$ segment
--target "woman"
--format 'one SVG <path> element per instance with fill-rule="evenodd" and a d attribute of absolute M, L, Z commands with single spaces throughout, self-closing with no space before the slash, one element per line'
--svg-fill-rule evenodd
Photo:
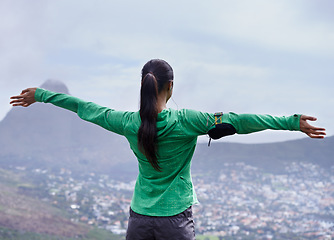
<path fill-rule="evenodd" d="M 130 144 L 131 149 L 138 159 L 139 172 L 131 204 L 127 235 L 127 239 L 195 239 L 194 226 L 191 207 L 197 200 L 191 178 L 190 165 L 195 148 L 198 136 L 206 134 L 215 139 L 236 133 L 243 134 L 269 129 L 302 131 L 312 138 L 323 138 L 325 134 L 325 129 L 308 125 L 307 120 L 315 121 L 316 118 L 303 115 L 295 115 L 287 117 L 274 117 L 267 115 L 220 113 L 214 114 L 185 109 L 181 110 L 167 109 L 166 104 L 172 94 L 173 88 L 173 70 L 167 62 L 157 59 L 153 59 L 146 63 L 142 70 L 140 101 L 140 110 L 136 112 L 129 112 L 117 111 L 88 102 L 79 99 L 65 94 L 56 93 L 38 88 L 30 88 L 23 90 L 20 95 L 11 97 L 13 106 L 21 106 L 26 107 L 37 101 L 52 104 L 75 112 L 83 119 L 99 125 L 111 131 L 126 137 Z"/>

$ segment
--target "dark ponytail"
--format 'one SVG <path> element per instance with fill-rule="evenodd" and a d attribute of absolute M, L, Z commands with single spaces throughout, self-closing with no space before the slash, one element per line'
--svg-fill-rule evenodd
<path fill-rule="evenodd" d="M 163 60 L 155 59 L 145 64 L 142 70 L 142 79 L 140 97 L 140 109 L 141 125 L 138 131 L 138 146 L 141 152 L 143 152 L 146 157 L 155 170 L 160 171 L 162 170 L 158 163 L 157 154 L 157 143 L 158 141 L 157 136 L 156 119 L 157 121 L 158 112 L 157 101 L 159 93 L 168 82 L 173 80 L 173 71 L 169 64 Z"/>
<path fill-rule="evenodd" d="M 141 92 L 140 111 L 140 116 L 142 121 L 138 133 L 138 142 L 140 149 L 145 155 L 153 167 L 157 170 L 161 170 L 157 162 L 157 158 L 156 154 L 157 150 L 157 138 L 156 121 L 158 112 L 157 111 L 157 99 L 158 91 L 156 79 L 152 73 L 147 73 L 142 82 Z"/>

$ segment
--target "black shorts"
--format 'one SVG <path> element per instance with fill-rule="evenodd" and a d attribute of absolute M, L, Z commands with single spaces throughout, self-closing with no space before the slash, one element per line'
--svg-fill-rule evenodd
<path fill-rule="evenodd" d="M 192 208 L 190 207 L 183 212 L 177 215 L 168 217 L 155 217 L 138 214 L 132 211 L 130 207 L 130 215 L 129 219 L 127 232 L 126 236 L 126 240 L 195 240 L 195 236 L 194 223 L 192 213 Z"/>

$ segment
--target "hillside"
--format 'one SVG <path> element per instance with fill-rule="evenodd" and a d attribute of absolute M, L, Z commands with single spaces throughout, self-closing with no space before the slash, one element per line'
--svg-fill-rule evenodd
<path fill-rule="evenodd" d="M 0 123 L 0 167 L 17 166 L 24 166 L 30 168 L 37 168 L 56 169 L 65 168 L 78 173 L 97 172 L 110 174 L 115 177 L 127 177 L 134 178 L 137 172 L 137 163 L 125 138 L 105 130 L 100 127 L 82 120 L 74 113 L 56 107 L 50 104 L 37 103 L 28 108 L 13 108 Z M 285 161 L 302 161 L 313 162 L 326 168 L 333 165 L 334 143 L 334 137 L 328 137 L 324 140 L 317 140 L 305 139 L 280 143 L 260 144 L 245 144 L 213 142 L 209 148 L 205 143 L 198 144 L 193 163 L 193 171 L 219 171 L 222 162 L 233 162 L 242 161 L 270 171 L 280 171 Z M 58 92 L 70 93 L 65 84 L 59 81 L 48 80 L 40 87 Z"/>
<path fill-rule="evenodd" d="M 0 239 L 23 239 L 27 240 L 32 239 L 66 239 L 96 239 L 90 237 L 93 235 L 105 234 L 104 231 L 96 230 L 90 226 L 73 222 L 69 218 L 67 213 L 62 210 L 51 205 L 45 201 L 39 199 L 44 196 L 41 189 L 36 186 L 32 183 L 28 182 L 25 175 L 12 172 L 0 169 L 0 227 Z M 106 239 L 119 239 L 119 237 L 108 233 Z"/>

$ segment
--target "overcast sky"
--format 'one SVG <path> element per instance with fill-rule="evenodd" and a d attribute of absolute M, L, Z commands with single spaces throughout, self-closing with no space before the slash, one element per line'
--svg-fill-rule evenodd
<path fill-rule="evenodd" d="M 173 67 L 175 76 L 173 101 L 168 104 L 172 108 L 189 108 L 211 112 L 257 113 L 261 114 L 284 115 L 302 113 L 318 117 L 317 125 L 326 127 L 328 135 L 333 135 L 334 103 L 334 0 L 253 0 L 235 1 L 219 0 L 193 1 L 171 0 L 166 1 L 88 0 L 36 0 L 32 1 L 20 0 L 0 0 L 0 121 L 10 109 L 9 97 L 19 93 L 23 88 L 39 86 L 47 79 L 55 79 L 63 81 L 68 87 L 72 95 L 120 110 L 138 110 L 138 105 L 141 67 L 151 58 L 160 58 L 166 60 Z M 267 131 L 246 136 L 229 137 L 224 141 L 251 142 L 265 142 L 280 141 L 305 137 L 300 133 Z"/>

